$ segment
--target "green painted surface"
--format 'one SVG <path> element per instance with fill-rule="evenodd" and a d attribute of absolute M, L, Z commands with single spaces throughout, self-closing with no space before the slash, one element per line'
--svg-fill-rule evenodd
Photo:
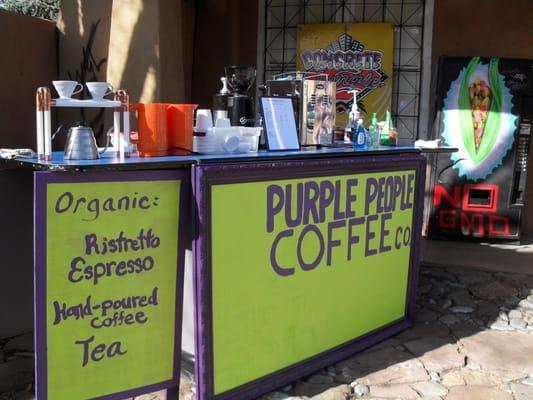
<path fill-rule="evenodd" d="M 47 188 L 46 275 L 48 398 L 56 400 L 88 399 L 161 382 L 172 378 L 174 365 L 175 303 L 176 293 L 179 203 L 180 182 L 175 180 L 157 181 L 73 183 L 49 184 Z M 64 303 L 68 307 L 79 305 L 77 313 L 84 312 L 85 316 L 62 318 L 58 310 Z M 135 248 L 131 239 L 137 240 L 143 230 L 145 237 L 151 228 L 153 238 L 141 240 L 145 248 Z M 105 267 L 105 275 L 96 280 L 90 273 L 90 265 L 102 273 L 105 263 L 117 262 Z M 108 324 L 123 321 L 115 326 L 96 328 L 91 325 L 100 325 L 106 317 Z M 119 204 L 118 199 L 129 195 L 130 202 L 127 208 L 124 200 Z M 154 266 L 139 273 L 140 265 L 151 266 L 150 256 Z M 136 307 L 128 307 L 128 301 L 137 301 Z M 111 300 L 118 308 L 108 308 Z M 114 314 L 124 312 L 122 320 Z M 146 264 L 134 261 L 128 265 L 128 260 L 140 260 Z M 89 268 L 82 271 L 75 271 L 79 268 Z M 130 296 L 147 296 L 134 299 Z M 104 243 L 109 244 L 106 253 Z M 148 199 L 140 200 L 145 194 Z M 121 234 L 126 240 L 118 239 Z M 125 300 L 122 304 L 114 302 Z"/>
<path fill-rule="evenodd" d="M 405 316 L 408 275 L 410 259 L 410 243 L 395 248 L 396 234 L 401 227 L 401 239 L 406 228 L 412 229 L 415 171 L 363 174 L 336 177 L 296 179 L 289 180 L 216 185 L 212 186 L 212 228 L 214 393 L 221 393 L 328 350 Z M 325 245 L 323 257 L 314 269 L 305 271 L 298 266 L 297 250 L 299 237 L 305 225 L 301 224 L 293 228 L 292 235 L 281 239 L 275 253 L 277 262 L 285 268 L 294 267 L 294 273 L 286 277 L 276 273 L 271 265 L 270 254 L 275 237 L 287 228 L 283 210 L 275 215 L 273 231 L 267 233 L 267 187 L 273 183 L 282 187 L 308 182 L 340 181 L 340 209 L 345 207 L 347 179 L 358 178 L 357 186 L 350 190 L 358 198 L 350 203 L 356 218 L 377 215 L 377 220 L 369 223 L 369 232 L 376 236 L 368 241 L 368 249 L 378 249 L 377 254 L 365 257 L 367 234 L 366 222 L 353 228 L 352 235 L 359 236 L 359 243 L 351 245 L 352 255 L 348 261 L 348 218 L 344 218 L 347 226 L 333 229 L 331 238 L 341 243 L 331 249 L 331 264 L 327 266 L 328 223 L 335 220 L 332 204 L 325 208 L 325 220 L 315 224 L 312 218 L 308 222 L 316 226 L 323 236 Z M 365 189 L 369 178 L 385 178 L 392 175 L 406 178 L 411 175 L 411 192 L 403 191 L 412 206 L 400 211 L 401 198 L 395 200 L 395 210 L 383 224 L 389 235 L 381 234 L 381 221 L 386 213 L 376 211 L 376 201 L 370 203 L 367 216 L 364 207 L 366 199 Z M 305 235 L 301 245 L 301 254 L 304 261 L 310 263 L 319 256 L 319 238 L 314 231 Z M 379 252 L 380 240 L 383 235 L 383 246 L 391 246 L 391 251 Z M 295 216 L 298 206 L 293 193 L 291 212 Z"/>

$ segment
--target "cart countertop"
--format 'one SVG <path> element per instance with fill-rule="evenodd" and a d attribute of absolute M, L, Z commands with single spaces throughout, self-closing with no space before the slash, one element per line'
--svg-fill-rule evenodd
<path fill-rule="evenodd" d="M 451 147 L 444 147 L 424 149 L 411 146 L 384 146 L 374 149 L 355 149 L 351 147 L 323 147 L 319 148 L 311 147 L 295 151 L 269 151 L 261 150 L 255 153 L 207 154 L 192 154 L 175 156 L 153 157 L 142 157 L 134 156 L 127 158 L 115 158 L 111 153 L 102 155 L 100 159 L 94 160 L 65 160 L 62 152 L 54 152 L 51 161 L 39 160 L 35 157 L 29 158 L 24 157 L 8 160 L 1 160 L 6 168 L 23 167 L 28 167 L 36 170 L 61 172 L 93 170 L 130 170 L 153 169 L 163 169 L 184 167 L 196 164 L 269 161 L 289 159 L 309 159 L 318 158 L 392 155 L 406 153 L 430 153 L 453 152 L 458 150 Z"/>

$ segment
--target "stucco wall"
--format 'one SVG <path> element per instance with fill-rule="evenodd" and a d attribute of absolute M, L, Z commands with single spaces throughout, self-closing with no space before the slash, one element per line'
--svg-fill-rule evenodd
<path fill-rule="evenodd" d="M 0 10 L 0 36 L 2 40 L 0 46 L 1 53 L 0 62 L 0 147 L 26 147 L 35 149 L 35 92 L 38 86 L 47 86 L 57 76 L 56 23 Z M 0 272 L 2 279 L 2 290 L 0 290 L 0 338 L 31 331 L 33 327 L 33 218 L 32 173 L 28 170 L 0 171 L 0 218 L 2 225 L 0 232 L 1 253 Z"/>
<path fill-rule="evenodd" d="M 1 39 L 0 76 L 0 147 L 26 147 L 35 148 L 35 92 L 38 86 L 48 85 L 56 77 L 57 69 L 56 32 L 54 23 L 36 18 L 17 14 L 0 9 L 0 35 Z"/>

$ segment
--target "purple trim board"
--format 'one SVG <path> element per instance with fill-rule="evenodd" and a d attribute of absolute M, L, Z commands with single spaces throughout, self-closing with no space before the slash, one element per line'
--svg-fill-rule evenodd
<path fill-rule="evenodd" d="M 423 204 L 425 176 L 425 157 L 414 154 L 395 155 L 368 157 L 354 157 L 338 159 L 300 160 L 233 164 L 201 165 L 192 167 L 193 190 L 197 213 L 193 248 L 195 252 L 194 285 L 196 324 L 196 376 L 198 400 L 226 400 L 251 399 L 331 364 L 341 360 L 405 329 L 412 324 L 415 312 L 416 289 L 418 284 L 420 240 L 422 226 Z M 329 350 L 250 382 L 216 395 L 214 393 L 214 384 L 212 315 L 211 214 L 211 187 L 221 184 L 279 180 L 284 179 L 347 175 L 357 173 L 380 172 L 395 172 L 403 170 L 416 170 L 416 178 L 412 221 L 413 231 L 413 241 L 411 242 L 405 313 L 404 317 Z"/>
<path fill-rule="evenodd" d="M 46 315 L 46 220 L 46 207 L 47 185 L 51 183 L 115 182 L 135 181 L 180 180 L 180 203 L 179 208 L 177 269 L 176 296 L 175 304 L 176 310 L 175 320 L 173 377 L 169 380 L 127 390 L 98 397 L 99 400 L 119 400 L 177 386 L 179 385 L 181 358 L 181 345 L 183 297 L 183 289 L 185 242 L 182 238 L 187 217 L 190 181 L 189 169 L 181 170 L 153 171 L 80 173 L 72 174 L 64 173 L 34 172 L 34 222 L 35 226 L 34 249 L 34 292 L 35 302 L 34 315 L 36 356 L 35 361 L 36 397 L 40 400 L 47 400 L 47 377 L 48 373 L 46 356 L 47 348 Z"/>

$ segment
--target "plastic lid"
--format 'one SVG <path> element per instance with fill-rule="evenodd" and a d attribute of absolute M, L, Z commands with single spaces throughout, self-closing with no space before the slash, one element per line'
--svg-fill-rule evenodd
<path fill-rule="evenodd" d="M 224 150 L 228 152 L 235 152 L 239 147 L 240 142 L 238 137 L 236 136 L 228 136 L 224 138 L 223 145 Z"/>

